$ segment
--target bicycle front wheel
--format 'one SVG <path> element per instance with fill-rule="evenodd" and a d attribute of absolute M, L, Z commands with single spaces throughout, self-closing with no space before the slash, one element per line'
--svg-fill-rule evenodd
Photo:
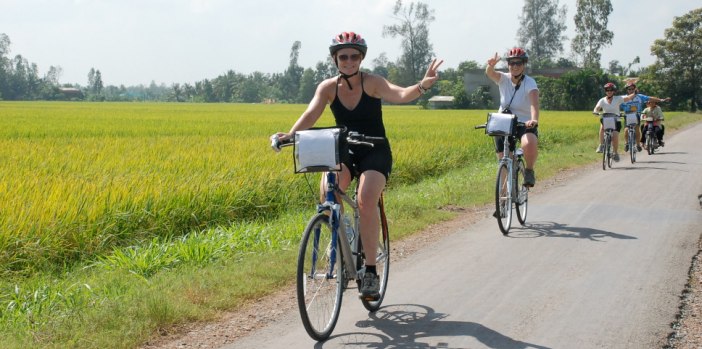
<path fill-rule="evenodd" d="M 308 334 L 314 339 L 319 341 L 327 339 L 331 334 L 338 320 L 346 278 L 344 272 L 344 266 L 338 240 L 333 232 L 328 216 L 322 213 L 315 215 L 310 221 L 303 234 L 298 255 L 297 282 L 297 299 L 302 322 Z"/>
<path fill-rule="evenodd" d="M 509 180 L 510 172 L 507 164 L 503 163 L 499 166 L 497 174 L 495 195 L 496 205 L 495 217 L 497 218 L 499 228 L 503 235 L 507 235 L 511 226 L 512 214 L 512 194 L 509 185 Z"/>
<path fill-rule="evenodd" d="M 606 144 L 607 142 L 607 167 L 611 168 L 612 166 L 613 160 L 613 156 L 612 135 L 609 135 Z"/>
<path fill-rule="evenodd" d="M 636 147 L 635 132 L 631 127 L 629 130 L 629 135 L 628 140 L 630 156 L 631 163 L 634 164 L 636 161 L 637 148 Z"/>
<path fill-rule="evenodd" d="M 517 163 L 515 183 L 514 187 L 515 195 L 514 199 L 516 211 L 517 218 L 519 222 L 522 226 L 525 225 L 528 209 L 528 195 L 529 191 L 528 187 L 523 185 L 524 181 L 524 161 L 520 158 Z"/>
<path fill-rule="evenodd" d="M 604 146 L 602 154 L 602 169 L 606 171 L 607 161 L 609 157 L 610 146 L 610 142 L 608 134 L 605 133 L 604 138 L 604 143 L 603 141 Z"/>
<path fill-rule="evenodd" d="M 377 311 L 380 307 L 384 298 L 387 289 L 390 261 L 390 250 L 389 245 L 390 243 L 387 219 L 385 214 L 383 197 L 382 194 L 378 204 L 378 212 L 380 220 L 380 229 L 376 257 L 376 272 L 380 279 L 379 298 L 373 301 L 362 299 L 362 302 L 365 308 L 370 311 Z"/>

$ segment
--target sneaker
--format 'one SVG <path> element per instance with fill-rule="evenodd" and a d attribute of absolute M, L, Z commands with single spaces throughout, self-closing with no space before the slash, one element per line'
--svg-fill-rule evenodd
<path fill-rule="evenodd" d="M 661 140 L 658 142 L 661 147 L 665 147 L 664 146 L 665 143 Z"/>
<path fill-rule="evenodd" d="M 603 144 L 599 144 L 598 148 L 596 149 L 596 153 L 602 153 L 604 151 L 604 147 Z"/>
<path fill-rule="evenodd" d="M 643 149 L 641 145 L 639 145 L 641 144 L 637 145 L 637 151 L 641 152 Z"/>
<path fill-rule="evenodd" d="M 627 144 L 629 143 L 625 144 L 625 152 L 628 152 L 629 150 L 629 144 Z"/>
<path fill-rule="evenodd" d="M 362 280 L 361 285 L 360 294 L 360 298 L 367 301 L 374 301 L 380 299 L 379 288 L 379 277 L 374 273 L 365 273 Z"/>
<path fill-rule="evenodd" d="M 620 158 L 618 153 L 614 153 L 612 157 L 615 162 L 621 161 L 620 160 Z"/>
<path fill-rule="evenodd" d="M 524 186 L 530 187 L 534 187 L 536 179 L 535 178 L 535 174 L 533 169 L 525 169 L 524 172 Z"/>

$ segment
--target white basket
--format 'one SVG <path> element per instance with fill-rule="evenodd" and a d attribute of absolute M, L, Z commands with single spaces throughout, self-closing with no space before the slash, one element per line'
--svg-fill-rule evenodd
<path fill-rule="evenodd" d="M 604 114 L 602 118 L 602 123 L 603 127 L 605 130 L 610 129 L 615 130 L 616 128 L 616 121 L 619 116 L 615 114 Z"/>
<path fill-rule="evenodd" d="M 295 168 L 296 173 L 335 171 L 341 171 L 341 158 L 339 154 L 339 144 L 342 132 L 340 128 L 325 128 L 323 129 L 312 129 L 295 132 L 294 150 Z"/>
<path fill-rule="evenodd" d="M 486 128 L 486 134 L 493 136 L 511 136 L 513 132 L 515 126 L 517 122 L 517 118 L 514 114 L 496 113 L 488 113 L 487 123 Z"/>
<path fill-rule="evenodd" d="M 626 125 L 634 125 L 638 124 L 638 118 L 636 113 L 628 113 L 625 118 L 626 120 Z"/>

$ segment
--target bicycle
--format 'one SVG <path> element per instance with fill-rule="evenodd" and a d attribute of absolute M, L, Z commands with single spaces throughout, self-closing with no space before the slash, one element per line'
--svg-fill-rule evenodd
<path fill-rule="evenodd" d="M 605 171 L 607 167 L 611 168 L 613 160 L 613 154 L 612 141 L 613 133 L 616 128 L 616 120 L 621 116 L 616 114 L 610 113 L 601 113 L 593 112 L 594 115 L 602 116 L 602 123 L 604 130 L 604 139 L 603 143 L 604 149 L 603 148 L 602 169 Z"/>
<path fill-rule="evenodd" d="M 514 206 L 519 223 L 525 226 L 528 210 L 528 198 L 529 188 L 523 185 L 525 167 L 522 148 L 515 148 L 519 140 L 516 135 L 517 127 L 525 127 L 524 123 L 518 121 L 515 115 L 501 113 L 488 113 L 488 121 L 484 124 L 475 126 L 475 129 L 486 129 L 486 134 L 493 137 L 503 137 L 504 153 L 498 164 L 495 191 L 495 201 L 496 209 L 493 216 L 497 219 L 499 228 L 503 235 L 508 235 L 512 222 L 512 207 Z M 513 152 L 511 146 L 516 149 Z"/>
<path fill-rule="evenodd" d="M 630 155 L 630 159 L 632 164 L 636 163 L 636 157 L 638 150 L 638 142 L 636 138 L 636 128 L 638 125 L 638 117 L 636 113 L 630 113 L 622 116 L 625 121 L 627 129 L 627 147 L 629 151 Z"/>
<path fill-rule="evenodd" d="M 296 291 L 299 310 L 304 328 L 311 338 L 320 341 L 327 340 L 333 331 L 339 317 L 343 295 L 350 281 L 356 281 L 356 286 L 360 293 L 361 281 L 365 272 L 364 260 L 365 256 L 359 233 L 360 214 L 357 202 L 358 180 L 352 197 L 340 189 L 337 182 L 337 172 L 341 170 L 339 156 L 348 151 L 342 143 L 370 146 L 387 141 L 381 137 L 371 137 L 351 131 L 345 137 L 343 128 L 336 137 L 342 141 L 334 141 L 337 148 L 333 166 L 314 164 L 308 166 L 301 164 L 303 155 L 297 151 L 306 140 L 304 136 L 323 130 L 329 130 L 334 128 L 314 129 L 296 132 L 293 139 L 282 141 L 275 136 L 271 138 L 271 146 L 275 150 L 292 145 L 296 147 L 295 154 L 296 173 L 323 172 L 326 177 L 325 201 L 317 205 L 317 213 L 312 216 L 303 232 L 299 248 L 297 263 Z M 380 220 L 380 230 L 376 261 L 376 268 L 380 281 L 379 297 L 375 299 L 361 299 L 363 306 L 368 310 L 373 312 L 379 309 L 386 293 L 389 273 L 389 235 L 387 218 L 385 214 L 383 193 L 378 203 L 378 212 Z M 345 203 L 352 215 L 351 219 L 342 210 L 341 202 Z M 320 143 L 313 143 L 308 149 L 316 149 Z"/>
<path fill-rule="evenodd" d="M 645 141 L 644 143 L 647 150 L 648 155 L 653 155 L 659 146 L 658 139 L 656 133 L 659 126 L 655 126 L 654 121 L 654 117 L 649 116 L 644 119 L 646 123 L 644 127 L 645 133 Z M 661 121 L 664 119 L 660 119 Z"/>

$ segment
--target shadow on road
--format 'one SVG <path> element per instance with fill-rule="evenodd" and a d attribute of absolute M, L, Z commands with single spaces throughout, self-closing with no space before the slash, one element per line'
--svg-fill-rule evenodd
<path fill-rule="evenodd" d="M 489 348 L 504 349 L 518 349 L 525 348 L 548 349 L 550 348 L 516 340 L 477 323 L 446 320 L 448 314 L 438 313 L 428 306 L 412 304 L 397 304 L 383 307 L 376 312 L 369 314 L 370 319 L 357 322 L 356 326 L 360 328 L 375 328 L 383 333 L 374 333 L 354 332 L 333 336 L 325 342 L 316 344 L 314 348 L 387 348 L 428 349 L 441 348 L 451 349 L 468 348 L 445 342 L 447 337 L 456 337 L 471 336 Z M 427 343 L 431 337 L 442 337 L 442 341 L 435 344 Z"/>
<path fill-rule="evenodd" d="M 514 238 L 556 237 L 563 238 L 570 238 L 587 239 L 593 241 L 603 241 L 603 238 L 628 239 L 637 239 L 636 237 L 602 230 L 585 227 L 572 227 L 564 224 L 553 222 L 528 222 L 525 226 L 513 228 L 508 236 Z"/>

